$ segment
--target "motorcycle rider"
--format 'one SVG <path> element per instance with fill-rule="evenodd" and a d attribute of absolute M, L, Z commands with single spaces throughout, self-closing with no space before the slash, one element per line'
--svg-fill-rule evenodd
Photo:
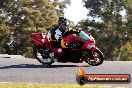
<path fill-rule="evenodd" d="M 67 22 L 66 18 L 61 16 L 60 18 L 59 16 L 58 23 L 57 27 L 53 27 L 47 34 L 46 39 L 46 47 L 55 53 L 57 53 L 59 55 L 63 55 L 64 53 L 64 52 L 61 47 L 61 39 L 64 33 L 66 32 L 67 28 Z"/>
<path fill-rule="evenodd" d="M 45 40 L 46 44 L 46 47 L 55 53 L 55 54 L 60 56 L 60 58 L 63 54 L 64 56 L 64 52 L 62 48 L 61 47 L 61 38 L 65 36 L 70 33 L 76 34 L 80 32 L 71 30 L 69 31 L 67 27 L 67 19 L 66 18 L 61 16 L 60 18 L 59 16 L 58 23 L 57 27 L 54 27 L 50 30 L 49 31 L 46 36 Z"/>

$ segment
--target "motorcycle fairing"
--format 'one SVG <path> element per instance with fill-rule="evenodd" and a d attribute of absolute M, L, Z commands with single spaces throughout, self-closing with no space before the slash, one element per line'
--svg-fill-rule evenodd
<path fill-rule="evenodd" d="M 69 48 L 67 47 L 73 40 L 73 39 L 79 42 L 83 42 L 85 44 L 81 47 L 80 48 L 84 50 L 90 49 L 95 50 L 97 49 L 95 45 L 95 41 L 93 37 L 89 34 L 89 35 L 85 33 L 82 31 L 80 33 L 75 35 L 76 34 L 70 34 L 64 38 L 63 38 L 61 43 L 63 44 L 61 44 L 63 48 Z"/>

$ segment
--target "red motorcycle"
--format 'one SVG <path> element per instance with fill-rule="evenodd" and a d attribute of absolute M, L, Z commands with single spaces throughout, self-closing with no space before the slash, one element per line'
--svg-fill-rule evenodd
<path fill-rule="evenodd" d="M 61 62 L 65 63 L 68 62 L 79 63 L 84 61 L 90 65 L 95 66 L 97 66 L 103 63 L 104 57 L 103 53 L 95 46 L 95 41 L 93 37 L 92 38 L 91 34 L 87 34 L 83 31 L 80 31 L 80 32 L 76 34 L 70 33 L 66 35 L 66 36 L 62 38 L 61 43 L 61 48 L 63 49 L 64 53 L 64 55 L 60 55 L 55 53 L 49 49 L 47 48 L 45 44 L 46 44 L 45 39 L 47 35 L 48 34 L 36 33 L 31 33 L 30 36 L 31 40 L 34 42 L 33 49 L 35 57 L 39 62 L 46 66 L 48 66 L 55 62 Z M 51 47 L 54 47 L 55 43 L 54 45 Z"/>

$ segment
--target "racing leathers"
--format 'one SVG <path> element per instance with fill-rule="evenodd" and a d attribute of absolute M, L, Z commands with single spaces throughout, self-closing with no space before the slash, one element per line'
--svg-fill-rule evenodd
<path fill-rule="evenodd" d="M 55 54 L 62 55 L 64 54 L 64 52 L 61 47 L 61 39 L 64 32 L 62 31 L 61 30 L 59 27 L 55 27 L 51 29 L 47 34 L 45 39 L 46 43 L 46 47 L 55 53 Z"/>

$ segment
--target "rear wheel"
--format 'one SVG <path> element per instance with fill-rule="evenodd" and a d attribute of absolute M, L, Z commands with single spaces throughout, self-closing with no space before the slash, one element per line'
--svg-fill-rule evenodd
<path fill-rule="evenodd" d="M 51 52 L 47 49 L 43 47 L 40 45 L 35 45 L 34 47 L 33 45 L 33 50 L 35 58 L 41 63 L 45 66 L 43 67 L 48 67 L 49 66 L 53 63 L 52 59 L 49 55 Z"/>
<path fill-rule="evenodd" d="M 90 65 L 95 66 L 97 66 L 103 63 L 104 57 L 103 53 L 98 49 L 97 50 L 88 52 L 88 58 L 84 61 Z"/>

